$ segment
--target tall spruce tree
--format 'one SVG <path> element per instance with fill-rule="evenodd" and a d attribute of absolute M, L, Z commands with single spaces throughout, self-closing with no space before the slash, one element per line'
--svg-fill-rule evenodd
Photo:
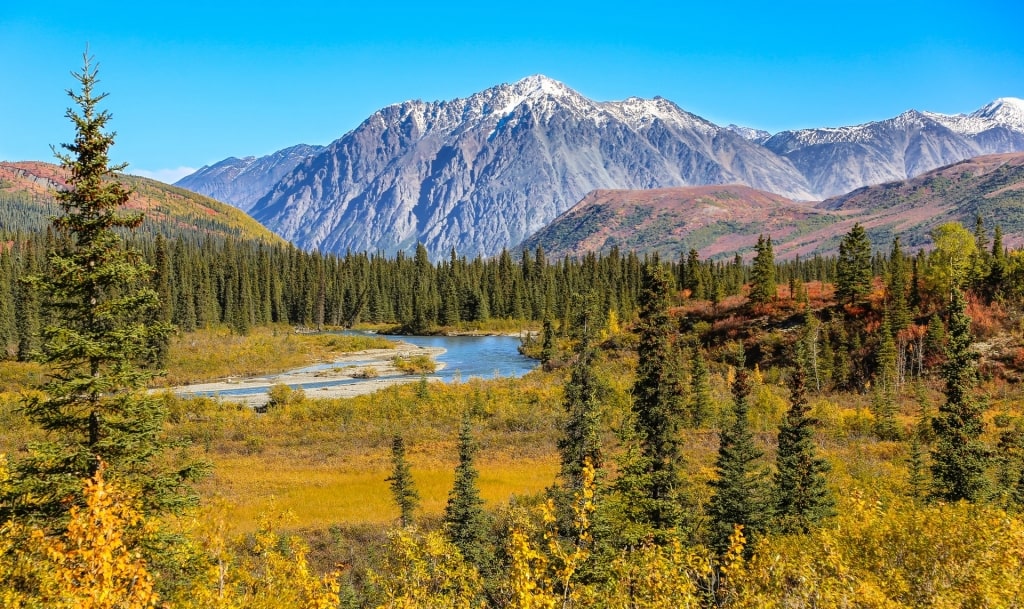
<path fill-rule="evenodd" d="M 972 395 L 977 375 L 974 355 L 970 350 L 972 339 L 970 328 L 971 318 L 967 316 L 964 296 L 959 289 L 953 289 L 949 313 L 949 325 L 946 361 L 943 367 L 946 401 L 939 409 L 938 415 L 932 420 L 936 441 L 932 454 L 933 496 L 948 501 L 964 500 L 975 501 L 983 497 L 987 486 L 985 474 L 989 459 L 989 451 L 980 438 L 983 432 L 983 409 L 979 401 Z"/>
<path fill-rule="evenodd" d="M 875 353 L 876 366 L 872 408 L 875 417 L 874 426 L 874 432 L 881 440 L 897 440 L 900 436 L 900 431 L 896 421 L 896 416 L 898 412 L 897 395 L 898 383 L 897 354 L 896 347 L 891 328 L 890 318 L 886 312 L 883 318 L 883 323 L 879 330 L 879 338 Z"/>
<path fill-rule="evenodd" d="M 152 271 L 139 252 L 126 246 L 115 229 L 134 230 L 143 220 L 142 214 L 124 214 L 122 210 L 130 195 L 115 176 L 124 165 L 110 165 L 108 153 L 115 137 L 104 131 L 111 115 L 97 106 L 107 94 L 96 94 L 97 73 L 87 53 L 82 71 L 74 75 L 82 89 L 68 92 L 77 107 L 66 111 L 77 132 L 73 143 L 63 145 L 65 152 L 55 152 L 68 176 L 66 189 L 55 194 L 63 213 L 52 220 L 56 235 L 45 272 L 31 279 L 40 289 L 51 323 L 42 329 L 41 359 L 51 371 L 44 396 L 28 398 L 23 408 L 28 418 L 48 432 L 47 439 L 31 447 L 30 455 L 16 467 L 18 497 L 11 503 L 16 510 L 58 520 L 66 514 L 68 501 L 81 501 L 81 479 L 94 475 L 102 463 L 106 463 L 106 478 L 137 494 L 145 515 L 176 509 L 192 499 L 188 482 L 203 469 L 189 466 L 170 472 L 162 455 L 167 445 L 160 437 L 165 414 L 161 399 L 146 394 L 145 386 L 155 372 L 142 366 L 153 359 L 153 348 L 169 330 L 166 324 L 151 323 L 153 313 L 159 306 L 157 294 L 148 284 Z"/>
<path fill-rule="evenodd" d="M 766 240 L 763 235 L 759 235 L 758 241 L 755 247 L 756 251 L 751 272 L 751 285 L 749 297 L 750 302 L 755 305 L 763 305 L 772 301 L 775 297 L 777 289 L 776 284 L 776 273 L 773 248 L 770 235 Z"/>
<path fill-rule="evenodd" d="M 636 435 L 641 447 L 643 478 L 642 482 L 644 501 L 641 516 L 650 527 L 656 539 L 664 541 L 668 531 L 680 526 L 682 518 L 682 509 L 679 468 L 682 458 L 679 444 L 683 399 L 680 390 L 676 357 L 671 342 L 672 326 L 668 312 L 669 281 L 661 264 L 653 263 L 644 267 L 640 300 L 638 366 L 633 390 L 633 412 Z"/>
<path fill-rule="evenodd" d="M 152 282 L 158 297 L 158 304 L 153 313 L 151 323 L 169 327 L 173 317 L 173 297 L 171 285 L 171 266 L 166 241 L 162 234 L 157 234 L 154 249 L 154 273 Z M 160 368 L 166 365 L 170 344 L 170 333 L 164 333 L 154 338 L 154 364 Z"/>
<path fill-rule="evenodd" d="M 983 291 L 987 298 L 990 302 L 1002 296 L 1004 291 L 1004 282 L 1006 274 L 1006 254 L 1003 244 L 1003 235 L 1001 227 L 998 223 L 994 229 L 988 273 L 985 282 Z"/>
<path fill-rule="evenodd" d="M 459 550 L 464 558 L 481 572 L 489 571 L 492 564 L 493 553 L 488 546 L 489 523 L 477 485 L 478 473 L 473 462 L 477 447 L 472 435 L 471 419 L 467 414 L 462 420 L 458 442 L 459 460 L 455 470 L 455 482 L 449 495 L 443 519 L 446 535 Z"/>
<path fill-rule="evenodd" d="M 837 300 L 852 304 L 864 298 L 870 290 L 872 274 L 871 251 L 871 244 L 865 230 L 860 224 L 856 223 L 840 242 L 838 257 L 836 261 L 836 294 Z"/>
<path fill-rule="evenodd" d="M 928 476 L 926 458 L 926 449 L 923 445 L 919 430 L 915 428 L 911 435 L 906 462 L 908 471 L 907 484 L 907 490 L 910 497 L 916 500 L 925 497 L 928 493 L 928 489 L 930 481 Z"/>
<path fill-rule="evenodd" d="M 415 511 L 419 504 L 419 495 L 415 488 L 410 467 L 406 458 L 404 439 L 399 435 L 394 435 L 392 441 L 391 453 L 392 465 L 392 473 L 386 480 L 390 485 L 393 498 L 400 512 L 400 523 L 402 527 L 413 526 Z"/>
<path fill-rule="evenodd" d="M 27 244 L 23 256 L 22 270 L 26 275 L 18 284 L 15 291 L 16 298 L 14 304 L 18 343 L 18 360 L 23 361 L 28 361 L 35 357 L 40 346 L 40 286 L 31 279 L 38 270 L 33 248 L 31 244 Z"/>
<path fill-rule="evenodd" d="M 700 344 L 694 344 L 691 361 L 690 384 L 690 397 L 691 403 L 690 416 L 693 427 L 698 428 L 708 422 L 712 413 L 713 402 L 711 393 L 709 369 Z"/>
<path fill-rule="evenodd" d="M 893 333 L 897 334 L 909 326 L 911 319 L 910 309 L 908 305 L 908 289 L 907 261 L 902 251 L 899 236 L 894 237 L 889 259 L 889 267 L 888 280 L 886 286 L 886 302 Z"/>
<path fill-rule="evenodd" d="M 752 540 L 765 531 L 771 514 L 770 496 L 761 462 L 762 453 L 755 445 L 748 418 L 748 406 L 747 399 L 751 390 L 748 373 L 742 367 L 737 373 L 732 388 L 734 403 L 734 416 L 731 423 L 723 427 L 719 434 L 720 444 L 715 465 L 716 477 L 710 484 L 714 492 L 707 509 L 711 522 L 711 546 L 718 554 L 723 552 L 729 547 L 729 538 L 736 525 L 743 525 L 748 540 Z"/>
<path fill-rule="evenodd" d="M 17 347 L 18 339 L 17 317 L 15 312 L 14 295 L 16 291 L 14 284 L 14 270 L 10 253 L 0 252 L 0 359 L 6 359 L 15 354 L 10 350 Z"/>
<path fill-rule="evenodd" d="M 803 358 L 798 354 L 792 379 L 791 404 L 779 429 L 774 483 L 775 499 L 775 516 L 781 530 L 785 532 L 807 532 L 816 524 L 833 513 L 834 501 L 826 484 L 826 476 L 830 469 L 828 462 L 818 456 L 813 434 L 817 421 L 809 415 L 810 409 L 807 403 L 805 387 L 806 374 L 800 362 Z"/>
<path fill-rule="evenodd" d="M 555 356 L 554 337 L 554 332 L 551 318 L 546 314 L 544 315 L 542 329 L 542 345 L 540 355 L 540 360 L 543 365 L 548 365 Z"/>
<path fill-rule="evenodd" d="M 599 428 L 599 405 L 598 400 L 599 382 L 594 365 L 596 353 L 590 342 L 589 334 L 583 334 L 576 360 L 572 366 L 570 378 L 564 387 L 563 404 L 566 414 L 566 418 L 563 437 L 559 439 L 558 446 L 561 456 L 560 478 L 569 500 L 582 489 L 584 464 L 588 459 L 595 468 L 602 464 Z"/>

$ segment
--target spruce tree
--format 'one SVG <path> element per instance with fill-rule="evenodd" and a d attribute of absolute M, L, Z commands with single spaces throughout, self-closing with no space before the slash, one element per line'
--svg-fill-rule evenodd
<path fill-rule="evenodd" d="M 731 423 L 723 427 L 719 434 L 720 444 L 715 465 L 716 477 L 710 484 L 714 492 L 707 509 L 711 521 L 711 547 L 718 553 L 724 552 L 728 547 L 735 525 L 743 525 L 748 540 L 752 540 L 765 531 L 771 512 L 765 475 L 760 464 L 762 453 L 755 445 L 749 424 L 747 399 L 751 390 L 747 371 L 740 368 L 732 387 L 734 402 L 734 416 Z"/>
<path fill-rule="evenodd" d="M 792 377 L 791 403 L 779 431 L 774 481 L 775 501 L 775 515 L 781 529 L 785 532 L 807 532 L 816 524 L 833 513 L 834 501 L 826 484 L 826 476 L 830 469 L 828 462 L 818 456 L 813 437 L 816 420 L 809 415 L 810 409 L 807 403 L 805 388 L 805 373 L 797 358 L 797 364 Z"/>
<path fill-rule="evenodd" d="M 492 552 L 488 547 L 488 538 L 489 524 L 477 484 L 478 474 L 473 462 L 477 447 L 472 437 L 471 420 L 467 414 L 462 420 L 458 443 L 459 461 L 456 467 L 454 485 L 449 495 L 443 518 L 445 532 L 454 545 L 458 547 L 464 558 L 482 572 L 489 571 L 492 563 Z"/>
<path fill-rule="evenodd" d="M 700 344 L 695 344 L 693 349 L 690 378 L 691 420 L 693 427 L 698 428 L 707 423 L 711 417 L 713 404 L 710 385 L 710 377 L 707 363 Z"/>
<path fill-rule="evenodd" d="M 402 527 L 412 526 L 414 522 L 414 513 L 419 503 L 419 496 L 415 488 L 410 467 L 406 459 L 404 439 L 399 435 L 394 435 L 392 441 L 391 453 L 392 463 L 392 475 L 385 479 L 390 485 L 393 498 L 400 511 L 400 523 Z"/>
<path fill-rule="evenodd" d="M 540 358 L 542 365 L 548 365 L 554 357 L 555 353 L 554 340 L 554 334 L 552 322 L 549 316 L 545 315 L 543 320 L 542 343 Z"/>
<path fill-rule="evenodd" d="M 23 408 L 28 418 L 48 432 L 47 439 L 31 447 L 30 456 L 17 465 L 18 496 L 13 503 L 16 510 L 58 519 L 66 513 L 68 501 L 81 501 L 81 479 L 93 476 L 103 462 L 108 480 L 139 496 L 143 513 L 149 515 L 175 509 L 192 500 L 188 483 L 202 468 L 189 466 L 170 472 L 162 454 L 167 445 L 160 437 L 165 411 L 160 398 L 146 394 L 145 387 L 155 371 L 142 366 L 153 359 L 153 347 L 170 329 L 164 324 L 150 322 L 159 305 L 157 294 L 148 284 L 152 271 L 139 252 L 126 246 L 115 230 L 137 228 L 144 217 L 121 212 L 130 195 L 115 176 L 124 165 L 110 166 L 108 153 L 114 134 L 103 132 L 111 115 L 97 106 L 106 95 L 94 93 L 98 75 L 87 54 L 82 72 L 74 74 L 82 89 L 68 92 L 77 106 L 66 111 L 76 130 L 75 141 L 56 154 L 68 176 L 67 189 L 55 193 L 63 213 L 52 220 L 57 235 L 44 273 L 31 279 L 39 287 L 52 323 L 42 329 L 41 359 L 51 370 L 44 397 L 29 397 Z"/>
<path fill-rule="evenodd" d="M 0 359 L 7 359 L 14 354 L 11 350 L 16 348 L 18 341 L 18 332 L 14 301 L 15 283 L 11 254 L 0 251 Z"/>
<path fill-rule="evenodd" d="M 912 434 L 907 458 L 908 476 L 907 482 L 908 488 L 908 494 L 915 499 L 919 499 L 927 495 L 929 482 L 927 473 L 926 452 L 919 434 L 916 429 Z"/>
<path fill-rule="evenodd" d="M 173 316 L 172 306 L 174 301 L 171 284 L 172 280 L 169 256 L 166 241 L 162 234 L 157 234 L 155 242 L 153 285 L 156 291 L 159 303 L 152 315 L 152 322 L 169 328 Z M 170 333 L 164 333 L 154 338 L 154 364 L 160 368 L 166 365 L 170 344 Z"/>
<path fill-rule="evenodd" d="M 934 313 L 929 318 L 924 339 L 924 349 L 926 357 L 930 359 L 944 359 L 946 351 L 946 329 L 938 313 Z"/>
<path fill-rule="evenodd" d="M 894 440 L 899 439 L 900 434 L 896 421 L 898 406 L 896 400 L 898 375 L 897 370 L 897 357 L 896 346 L 893 338 L 888 313 L 883 317 L 883 324 L 879 330 L 880 334 L 879 341 L 876 351 L 876 367 L 875 382 L 873 386 L 873 402 L 872 407 L 875 415 L 874 432 L 881 440 Z"/>
<path fill-rule="evenodd" d="M 840 242 L 838 257 L 836 263 L 836 299 L 852 304 L 864 298 L 870 290 L 872 274 L 871 255 L 871 244 L 865 231 L 860 224 L 856 223 Z"/>
<path fill-rule="evenodd" d="M 908 299 L 908 307 L 913 311 L 919 313 L 922 307 L 921 278 L 922 266 L 924 259 L 923 250 L 919 250 L 918 255 L 911 260 L 911 275 Z"/>
<path fill-rule="evenodd" d="M 758 241 L 756 245 L 756 254 L 753 260 L 753 266 L 751 272 L 751 284 L 749 300 L 753 305 L 764 305 L 774 300 L 776 293 L 776 273 L 773 248 L 770 235 L 766 240 L 763 235 L 759 235 Z"/>
<path fill-rule="evenodd" d="M 644 267 L 640 300 L 638 366 L 633 390 L 633 412 L 636 435 L 641 447 L 644 495 L 644 503 L 641 516 L 659 541 L 664 541 L 668 531 L 679 526 L 682 518 L 679 471 L 682 458 L 679 445 L 682 398 L 680 394 L 678 372 L 671 342 L 672 326 L 668 313 L 668 279 L 660 264 L 652 263 Z"/>
<path fill-rule="evenodd" d="M 560 478 L 569 500 L 582 489 L 584 464 L 588 458 L 595 469 L 602 465 L 599 429 L 599 405 L 598 398 L 599 384 L 594 365 L 596 353 L 591 345 L 589 336 L 585 334 L 581 342 L 576 360 L 572 366 L 570 378 L 564 387 L 563 404 L 567 416 L 564 427 L 564 436 L 557 441 L 561 459 Z"/>
<path fill-rule="evenodd" d="M 18 343 L 18 360 L 23 361 L 28 361 L 35 358 L 40 347 L 40 287 L 37 282 L 31 280 L 38 271 L 33 246 L 29 242 L 25 248 L 22 267 L 22 271 L 25 275 L 16 287 L 16 298 L 14 304 Z"/>
<path fill-rule="evenodd" d="M 1002 237 L 1003 237 L 1001 226 L 997 224 L 994 230 L 988 274 L 984 283 L 984 292 L 989 302 L 1003 296 L 1004 290 L 1004 283 L 1006 275 L 1006 253 L 1004 249 Z"/>
<path fill-rule="evenodd" d="M 696 249 L 690 249 L 685 264 L 685 273 L 683 273 L 685 280 L 680 287 L 685 290 L 689 290 L 691 299 L 704 299 L 706 296 L 706 287 L 703 280 L 700 263 L 699 255 Z"/>
<path fill-rule="evenodd" d="M 943 367 L 946 400 L 933 421 L 936 443 L 932 453 L 933 496 L 948 501 L 966 500 L 975 501 L 982 498 L 987 486 L 984 474 L 989 458 L 989 452 L 981 440 L 983 429 L 983 409 L 972 393 L 976 380 L 975 356 L 970 350 L 971 341 L 970 320 L 965 311 L 965 298 L 959 289 L 953 289 L 949 315 L 949 332 L 945 363 Z"/>
<path fill-rule="evenodd" d="M 906 259 L 902 251 L 899 237 L 895 236 L 889 258 L 889 267 L 888 280 L 886 286 L 886 299 L 893 332 L 897 334 L 909 326 L 911 318 L 908 302 L 907 286 L 908 282 Z"/>

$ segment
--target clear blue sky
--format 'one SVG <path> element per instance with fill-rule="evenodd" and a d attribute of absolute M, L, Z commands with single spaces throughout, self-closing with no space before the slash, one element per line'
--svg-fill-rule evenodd
<path fill-rule="evenodd" d="M 4 0 L 0 13 L 0 160 L 53 160 L 49 147 L 71 139 L 73 130 L 63 114 L 69 103 L 63 91 L 74 84 L 68 72 L 79 67 L 86 42 L 100 64 L 101 90 L 111 93 L 105 107 L 113 113 L 112 128 L 119 133 L 112 157 L 139 173 L 201 167 L 229 156 L 262 155 L 298 143 L 327 144 L 353 128 L 377 108 L 408 99 L 451 99 L 535 73 L 546 74 L 598 101 L 660 95 L 720 125 L 735 123 L 769 130 L 846 125 L 891 117 L 909 108 L 949 113 L 969 112 L 1000 96 L 1024 97 L 1024 8 L 1019 0 L 976 2 L 869 0 L 834 2 L 571 2 L 520 0 L 501 2 L 308 1 L 302 2 L 73 2 L 41 0 Z"/>

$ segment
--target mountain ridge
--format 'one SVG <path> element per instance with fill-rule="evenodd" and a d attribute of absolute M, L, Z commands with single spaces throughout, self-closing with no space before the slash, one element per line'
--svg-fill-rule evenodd
<path fill-rule="evenodd" d="M 944 222 L 956 221 L 970 227 L 980 213 L 990 231 L 998 222 L 1009 247 L 1024 243 L 1024 152 L 977 157 L 933 170 L 915 178 L 866 187 L 812 206 L 740 185 L 689 187 L 641 191 L 615 190 L 595 191 L 521 244 L 524 249 L 542 248 L 550 259 L 608 250 L 615 247 L 677 258 L 693 247 L 703 258 L 750 254 L 759 234 L 771 235 L 777 259 L 835 253 L 840 239 L 856 222 L 865 227 L 876 249 L 885 250 L 897 233 L 906 248 L 930 247 L 929 231 Z"/>
<path fill-rule="evenodd" d="M 335 252 L 355 251 L 410 252 L 421 241 L 434 259 L 444 256 L 453 248 L 467 255 L 493 255 L 503 248 L 514 247 L 595 189 L 640 189 L 739 183 L 802 201 L 817 201 L 868 185 L 904 179 L 950 163 L 988 153 L 1024 150 L 1024 100 L 1002 97 L 969 114 L 948 115 L 910 110 L 892 118 L 847 127 L 785 131 L 772 135 L 739 126 L 720 127 L 661 97 L 595 102 L 556 80 L 535 74 L 514 83 L 501 84 L 463 98 L 431 102 L 412 100 L 386 106 L 328 145 L 296 161 L 277 182 L 253 188 L 242 206 L 263 224 L 301 248 Z M 195 173 L 177 183 L 203 191 Z M 240 172 L 229 181 L 244 183 L 254 178 Z"/>
<path fill-rule="evenodd" d="M 441 102 L 405 102 L 382 108 L 314 158 L 296 168 L 252 207 L 252 216 L 302 248 L 332 251 L 354 250 L 411 251 L 417 242 L 424 242 L 433 257 L 444 256 L 452 247 L 468 255 L 491 255 L 526 238 L 593 189 L 614 187 L 647 188 L 692 184 L 744 182 L 805 199 L 812 198 L 804 180 L 787 161 L 732 132 L 685 111 L 668 100 L 631 98 L 620 102 L 593 102 L 558 82 L 542 77 L 531 77 L 510 85 L 501 85 L 465 98 Z"/>
<path fill-rule="evenodd" d="M 253 203 L 268 192 L 274 185 L 297 165 L 308 157 L 317 155 L 324 148 L 320 146 L 300 144 L 263 156 L 229 157 L 213 165 L 205 166 L 177 181 L 174 185 L 233 205 L 246 212 L 250 210 Z"/>

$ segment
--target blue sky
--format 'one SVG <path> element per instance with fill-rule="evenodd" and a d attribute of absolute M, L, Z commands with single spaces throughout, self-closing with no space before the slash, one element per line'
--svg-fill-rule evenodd
<path fill-rule="evenodd" d="M 346 133 L 379 107 L 409 99 L 450 99 L 533 74 L 546 74 L 598 101 L 660 95 L 720 125 L 734 123 L 774 131 L 804 127 L 848 125 L 891 117 L 909 108 L 949 113 L 970 112 L 999 97 L 1024 97 L 1024 9 L 1018 0 L 991 0 L 985 3 L 896 1 L 804 2 L 764 2 L 496 2 L 348 2 L 344 0 L 271 3 L 186 0 L 172 3 L 28 1 L 9 0 L 0 11 L 0 160 L 52 160 L 50 146 L 69 141 L 74 133 L 63 115 L 69 101 L 63 91 L 74 84 L 68 72 L 79 67 L 86 42 L 100 64 L 100 76 L 117 136 L 113 159 L 130 163 L 129 171 L 169 177 L 231 156 L 262 155 L 298 143 L 326 144 Z"/>

